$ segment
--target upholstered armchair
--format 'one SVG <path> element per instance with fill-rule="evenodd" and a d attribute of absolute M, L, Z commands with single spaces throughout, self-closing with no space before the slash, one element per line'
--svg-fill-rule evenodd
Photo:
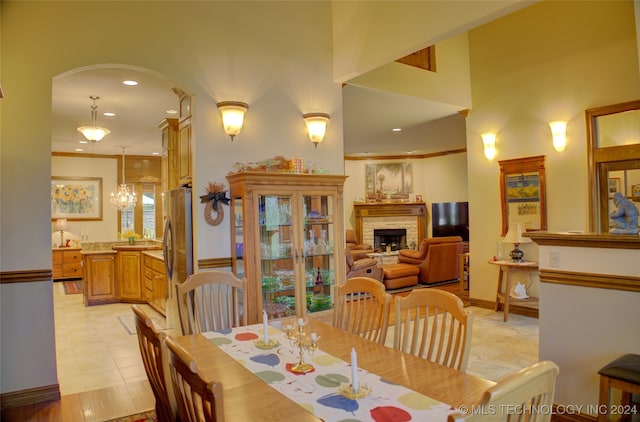
<path fill-rule="evenodd" d="M 420 268 L 419 282 L 423 284 L 430 284 L 445 281 L 458 279 L 459 275 L 459 256 L 463 251 L 463 242 L 461 236 L 448 236 L 446 237 L 424 238 L 417 250 L 404 249 L 399 251 L 398 262 L 415 265 Z"/>
<path fill-rule="evenodd" d="M 382 267 L 378 265 L 378 260 L 373 258 L 362 258 L 355 261 L 352 254 L 349 250 L 345 250 L 346 260 L 346 275 L 345 280 L 354 277 L 369 277 L 377 280 L 381 282 L 383 281 L 383 271 Z"/>
<path fill-rule="evenodd" d="M 364 258 L 368 258 L 366 254 L 375 252 L 372 245 L 364 244 L 359 244 L 357 237 L 354 230 L 348 229 L 346 231 L 346 243 L 345 248 L 347 251 L 351 251 L 354 260 L 356 260 Z"/>

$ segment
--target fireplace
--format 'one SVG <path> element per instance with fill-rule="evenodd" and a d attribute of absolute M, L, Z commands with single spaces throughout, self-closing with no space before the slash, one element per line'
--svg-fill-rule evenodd
<path fill-rule="evenodd" d="M 374 245 L 379 249 L 378 243 L 374 240 L 374 230 L 389 229 L 402 229 L 405 233 L 405 239 L 395 243 L 402 243 L 402 247 L 411 249 L 415 249 L 427 235 L 426 231 L 427 227 L 427 213 L 425 203 L 396 202 L 392 203 L 362 203 L 354 202 L 355 227 L 360 243 Z"/>
<path fill-rule="evenodd" d="M 374 248 L 376 252 L 385 251 L 386 246 L 390 246 L 391 250 L 394 251 L 407 248 L 406 241 L 406 229 L 374 229 L 373 233 L 374 235 Z"/>

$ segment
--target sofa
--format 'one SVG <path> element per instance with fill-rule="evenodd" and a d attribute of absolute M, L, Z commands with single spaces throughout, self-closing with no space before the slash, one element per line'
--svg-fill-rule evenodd
<path fill-rule="evenodd" d="M 346 242 L 345 247 L 346 250 L 351 252 L 354 260 L 360 260 L 358 259 L 368 258 L 367 254 L 375 252 L 372 245 L 364 244 L 359 244 L 355 231 L 347 228 L 345 235 Z"/>
<path fill-rule="evenodd" d="M 448 236 L 446 237 L 424 238 L 417 250 L 403 249 L 399 251 L 398 262 L 417 266 L 420 270 L 419 277 L 419 283 L 424 284 L 430 284 L 453 280 L 457 280 L 459 276 L 459 255 L 463 253 L 463 242 L 461 236 Z"/>

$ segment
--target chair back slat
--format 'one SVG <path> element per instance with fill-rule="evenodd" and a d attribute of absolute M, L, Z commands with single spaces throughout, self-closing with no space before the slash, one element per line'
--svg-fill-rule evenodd
<path fill-rule="evenodd" d="M 224 422 L 223 388 L 221 383 L 206 380 L 199 370 L 195 360 L 190 354 L 171 337 L 167 335 L 165 342 L 169 351 L 169 360 L 172 385 L 177 402 L 181 422 Z"/>
<path fill-rule="evenodd" d="M 516 422 L 520 421 L 535 422 L 549 422 L 551 419 L 556 380 L 559 372 L 558 366 L 550 361 L 543 361 L 531 365 L 501 379 L 496 384 L 485 391 L 481 400 L 471 407 L 475 410 L 466 414 L 455 413 L 448 416 L 448 422 L 470 422 L 481 421 L 486 422 L 501 421 Z"/>
<path fill-rule="evenodd" d="M 163 342 L 166 334 L 157 330 L 152 320 L 142 308 L 135 304 L 131 306 L 134 316 L 139 347 L 144 367 L 156 401 L 156 414 L 160 422 L 169 421 L 175 421 L 177 414 L 177 406 L 169 380 L 168 363 L 168 355 Z"/>
<path fill-rule="evenodd" d="M 197 273 L 189 276 L 184 283 L 177 285 L 178 308 L 183 334 L 193 334 L 208 331 L 217 331 L 247 324 L 247 316 L 244 310 L 247 294 L 246 279 L 240 279 L 230 272 L 216 270 Z"/>
<path fill-rule="evenodd" d="M 344 284 L 337 286 L 336 303 L 334 309 L 334 326 L 372 341 L 384 344 L 388 327 L 389 309 L 391 297 L 385 290 L 385 286 L 380 281 L 367 277 L 355 277 L 346 280 Z"/>
<path fill-rule="evenodd" d="M 455 369 L 466 370 L 470 349 L 473 315 L 464 310 L 462 301 L 456 296 L 446 291 L 433 289 L 415 289 L 408 296 L 395 298 L 395 313 L 394 348 Z"/>

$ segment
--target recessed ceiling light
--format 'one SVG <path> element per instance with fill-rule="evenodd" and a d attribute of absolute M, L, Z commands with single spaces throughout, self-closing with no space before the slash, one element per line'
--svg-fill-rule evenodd
<path fill-rule="evenodd" d="M 117 115 L 116 114 L 112 112 L 106 112 L 102 115 L 109 117 L 113 117 Z"/>
<path fill-rule="evenodd" d="M 409 155 L 413 154 L 413 151 L 407 151 L 406 153 Z"/>
<path fill-rule="evenodd" d="M 129 86 L 134 86 L 138 85 L 138 82 L 133 80 L 127 80 L 123 81 L 123 84 Z"/>
<path fill-rule="evenodd" d="M 88 141 L 86 140 L 80 140 L 79 143 L 84 144 L 88 144 Z"/>
<path fill-rule="evenodd" d="M 177 110 L 171 109 L 169 110 L 167 110 L 166 113 L 169 114 L 177 114 L 178 112 Z"/>
<path fill-rule="evenodd" d="M 158 152 L 152 152 L 152 155 L 160 155 L 160 153 Z"/>
<path fill-rule="evenodd" d="M 75 151 L 80 152 L 84 151 L 84 149 L 80 148 L 76 148 Z"/>
<path fill-rule="evenodd" d="M 392 131 L 395 132 L 401 132 L 402 130 L 402 128 L 393 128 Z"/>

